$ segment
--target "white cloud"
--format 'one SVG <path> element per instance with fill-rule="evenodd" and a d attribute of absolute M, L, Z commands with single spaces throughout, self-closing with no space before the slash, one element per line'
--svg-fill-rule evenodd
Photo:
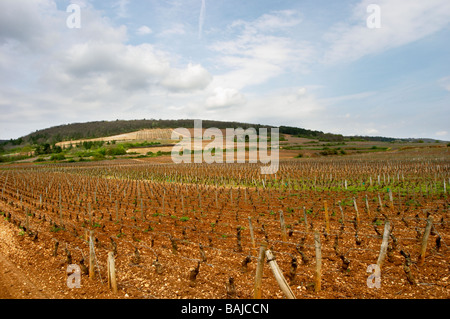
<path fill-rule="evenodd" d="M 211 81 L 212 77 L 207 70 L 200 65 L 189 64 L 186 69 L 171 69 L 170 71 L 161 82 L 161 84 L 171 90 L 177 91 L 180 90 L 194 90 L 203 89 L 207 87 Z"/>
<path fill-rule="evenodd" d="M 75 30 L 67 28 L 65 24 L 66 11 L 58 11 L 52 1 L 40 0 L 30 8 L 24 4 L 13 1 L 5 7 L 0 6 L 0 18 L 12 10 L 16 16 L 34 16 L 28 10 L 39 12 L 42 16 L 29 22 L 25 22 L 20 19 L 8 21 L 8 28 L 3 28 L 0 32 L 0 53 L 0 66 L 6 72 L 13 65 L 11 73 L 26 70 L 31 78 L 34 74 L 37 81 L 35 85 L 48 92 L 59 94 L 75 90 L 96 99 L 100 99 L 101 95 L 95 98 L 95 94 L 123 91 L 130 93 L 155 90 L 182 91 L 196 90 L 205 88 L 211 80 L 211 74 L 199 64 L 190 64 L 185 67 L 174 67 L 174 59 L 170 53 L 158 50 L 151 44 L 127 45 L 127 28 L 123 25 L 116 27 L 91 7 L 84 7 L 82 13 L 83 28 Z M 37 34 L 23 34 L 19 32 L 24 23 L 30 24 L 30 29 L 40 30 Z M 35 47 L 34 43 L 41 41 L 40 33 L 46 35 L 46 47 Z M 137 30 L 142 34 L 152 32 L 146 25 Z M 128 5 L 128 1 L 118 1 L 118 7 L 124 9 Z M 38 68 L 28 65 L 35 60 L 39 60 Z M 25 61 L 23 65 L 13 61 Z M 11 41 L 16 41 L 12 49 Z M 123 98 L 130 97 L 124 94 Z"/>
<path fill-rule="evenodd" d="M 152 116 L 164 118 L 177 118 L 180 113 L 167 108 L 166 105 L 183 105 L 182 98 L 196 99 L 194 94 L 200 94 L 211 83 L 212 77 L 202 65 L 195 63 L 180 65 L 178 58 L 172 53 L 158 49 L 153 45 L 145 43 L 136 45 L 128 44 L 128 29 L 122 25 L 115 25 L 89 4 L 82 8 L 82 29 L 69 29 L 66 25 L 67 14 L 64 9 L 58 10 L 54 2 L 50 0 L 25 1 L 17 0 L 13 1 L 1 0 L 0 5 L 0 90 L 0 108 L 2 112 L 0 123 L 2 138 L 6 135 L 14 137 L 27 134 L 32 130 L 62 123 L 121 118 L 148 118 Z M 31 20 L 21 19 L 6 19 L 9 13 L 17 17 L 30 17 Z M 201 95 L 197 102 L 204 102 L 206 95 Z M 16 124 L 24 120 L 28 123 L 22 127 Z M 144 28 L 140 28 L 141 34 L 149 31 Z"/>
<path fill-rule="evenodd" d="M 246 99 L 244 95 L 235 89 L 225 88 L 219 87 L 214 90 L 214 94 L 206 100 L 206 106 L 209 108 L 226 108 L 232 106 L 241 105 L 246 103 Z"/>
<path fill-rule="evenodd" d="M 369 15 L 366 10 L 373 0 L 364 0 L 355 6 L 349 21 L 336 24 L 331 29 L 323 38 L 331 45 L 324 57 L 324 61 L 330 63 L 336 63 L 340 61 L 352 61 L 367 55 L 375 54 L 413 42 L 433 33 L 443 28 L 449 24 L 450 8 L 450 2 L 447 0 L 404 0 L 398 1 L 384 0 L 380 0 L 375 3 L 381 7 L 381 29 L 371 29 L 367 27 L 366 20 Z"/>
<path fill-rule="evenodd" d="M 186 33 L 184 25 L 180 23 L 176 23 L 169 28 L 164 30 L 157 35 L 160 37 L 166 37 L 176 35 L 183 35 Z"/>
<path fill-rule="evenodd" d="M 231 40 L 217 41 L 209 46 L 210 50 L 220 55 L 215 62 L 227 71 L 215 77 L 214 82 L 217 87 L 231 87 L 239 90 L 245 87 L 264 83 L 269 80 L 286 72 L 295 70 L 302 71 L 300 67 L 305 68 L 307 61 L 313 60 L 313 50 L 310 44 L 298 41 L 294 41 L 288 37 L 278 35 L 277 31 L 285 31 L 297 26 L 301 21 L 296 11 L 278 11 L 270 14 L 266 14 L 253 21 L 247 21 L 239 20 L 232 23 L 227 30 Z"/>
<path fill-rule="evenodd" d="M 379 134 L 379 131 L 377 129 L 373 128 L 369 128 L 364 130 L 365 134 L 370 135 Z"/>
<path fill-rule="evenodd" d="M 438 131 L 440 132 L 436 132 L 435 135 L 441 137 L 447 136 L 448 134 L 448 132 L 446 131 Z"/>
<path fill-rule="evenodd" d="M 71 90 L 77 87 L 86 93 L 92 89 L 94 95 L 90 98 L 96 99 L 100 98 L 99 93 L 104 92 L 121 91 L 126 94 L 122 98 L 130 98 L 127 95 L 143 91 L 148 93 L 155 90 L 180 91 L 194 91 L 204 89 L 211 81 L 212 77 L 207 70 L 198 64 L 189 64 L 185 67 L 172 67 L 170 54 L 156 50 L 152 45 L 144 44 L 135 46 L 116 43 L 105 44 L 93 43 L 74 44 L 68 53 L 48 69 L 43 78 L 44 84 L 51 85 L 53 81 L 55 86 L 60 87 L 70 83 Z"/>
<path fill-rule="evenodd" d="M 278 31 L 282 29 L 291 28 L 296 26 L 301 22 L 301 18 L 299 12 L 295 10 L 282 10 L 280 11 L 275 11 L 268 14 L 264 14 L 258 18 L 253 21 L 249 21 L 239 20 L 233 22 L 231 27 L 243 27 L 246 33 L 271 32 Z"/>
<path fill-rule="evenodd" d="M 317 26 L 318 33 L 324 30 L 324 16 L 317 20 L 300 14 L 298 10 L 271 11 L 251 20 L 228 21 L 216 7 L 212 9 L 207 18 L 225 28 L 208 28 L 208 44 L 196 39 L 196 19 L 201 34 L 205 15 L 197 16 L 201 1 L 194 3 L 178 0 L 168 0 L 154 5 L 153 17 L 133 17 L 134 22 L 125 19 L 133 9 L 134 1 L 115 0 L 111 16 L 105 16 L 110 10 L 98 11 L 91 0 L 76 0 L 82 7 L 82 29 L 67 29 L 65 5 L 55 0 L 0 0 L 0 138 L 17 134 L 20 123 L 27 123 L 20 128 L 22 134 L 50 125 L 80 121 L 126 118 L 207 118 L 223 120 L 235 120 L 278 125 L 290 125 L 344 134 L 376 134 L 387 135 L 399 132 L 416 132 L 420 126 L 420 135 L 446 132 L 445 111 L 448 94 L 424 111 L 418 100 L 409 113 L 408 95 L 394 85 L 387 94 L 380 87 L 374 92 L 357 83 L 355 93 L 332 97 L 335 91 L 329 84 L 342 76 L 321 62 L 337 63 L 354 60 L 413 42 L 447 26 L 450 6 L 447 0 L 377 1 L 382 10 L 382 29 L 372 30 L 366 28 L 366 7 L 371 1 L 359 1 L 350 18 L 332 26 L 323 41 L 310 28 Z M 450 77 L 437 78 L 433 84 L 450 92 Z M 321 98 L 308 83 L 318 82 L 327 98 Z M 135 43 L 152 39 L 152 43 Z M 345 6 L 353 5 L 356 1 L 349 1 Z M 244 9 L 240 17 L 249 14 Z M 352 80 L 351 75 L 346 75 L 345 80 Z M 359 71 L 358 66 L 349 72 Z M 341 10 L 335 17 L 340 19 Z"/>
<path fill-rule="evenodd" d="M 301 89 L 300 87 L 297 91 L 297 94 L 300 96 L 306 95 L 307 93 L 307 88 L 303 87 Z"/>
<path fill-rule="evenodd" d="M 139 35 L 147 35 L 152 33 L 153 32 L 148 26 L 144 25 L 142 26 L 135 32 Z"/>
<path fill-rule="evenodd" d="M 117 2 L 112 5 L 115 9 L 116 7 L 116 12 L 117 16 L 121 18 L 125 18 L 129 16 L 128 10 L 128 6 L 130 2 L 130 0 L 118 0 Z"/>
<path fill-rule="evenodd" d="M 446 77 L 445 77 L 438 80 L 438 84 L 447 91 L 449 91 L 450 93 L 450 76 Z"/>
<path fill-rule="evenodd" d="M 235 113 L 238 117 L 253 123 L 255 120 L 261 123 L 265 123 L 275 125 L 290 125 L 304 127 L 321 117 L 321 114 L 326 111 L 323 106 L 316 98 L 313 94 L 307 93 L 301 88 L 285 88 L 271 91 L 265 94 L 248 96 L 245 108 L 237 109 Z"/>

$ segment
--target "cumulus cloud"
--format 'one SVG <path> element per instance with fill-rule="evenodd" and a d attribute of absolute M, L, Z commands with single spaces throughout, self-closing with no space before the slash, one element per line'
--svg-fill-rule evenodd
<path fill-rule="evenodd" d="M 148 43 L 136 44 L 128 44 L 128 28 L 123 25 L 115 25 L 89 4 L 83 5 L 81 13 L 82 29 L 69 29 L 66 24 L 67 14 L 64 7 L 58 9 L 53 0 L 26 1 L 22 0 L 1 0 L 0 5 L 0 93 L 0 109 L 9 113 L 1 117 L 2 136 L 6 136 L 3 130 L 12 131 L 11 123 L 16 123 L 28 118 L 27 124 L 22 129 L 22 135 L 28 134 L 33 126 L 37 129 L 47 126 L 69 122 L 107 119 L 111 116 L 126 118 L 148 118 L 149 114 L 157 114 L 162 117 L 178 117 L 165 107 L 165 103 L 178 104 L 178 95 L 202 91 L 208 86 L 213 76 L 201 65 L 197 63 L 183 64 L 171 53 Z M 143 26 L 137 30 L 142 34 L 149 33 L 150 28 Z M 122 9 L 126 10 L 127 1 L 122 1 Z M 14 129 L 19 129 L 19 125 L 15 124 Z"/>
<path fill-rule="evenodd" d="M 375 3 L 381 8 L 381 28 L 377 29 L 371 29 L 367 27 L 367 19 L 369 15 L 367 12 L 367 7 L 374 2 L 371 0 L 363 0 L 354 7 L 351 16 L 347 21 L 338 23 L 331 28 L 330 31 L 325 34 L 324 38 L 329 44 L 329 48 L 324 57 L 324 62 L 331 63 L 335 63 L 343 61 L 353 61 L 367 55 L 375 54 L 413 42 L 433 33 L 448 25 L 448 18 L 450 15 L 450 2 L 446 0 L 431 0 L 427 1 L 417 0 L 404 0 L 400 1 L 380 0 Z"/>
<path fill-rule="evenodd" d="M 5 0 L 0 2 L 0 45 L 11 45 L 20 53 L 31 53 L 28 51 L 38 51 L 43 50 L 53 43 L 58 36 L 57 31 L 47 28 L 47 24 L 56 24 L 60 23 L 65 27 L 65 21 L 61 14 L 48 15 L 47 12 L 56 12 L 56 6 L 54 2 L 49 0 L 23 1 L 25 0 Z"/>
<path fill-rule="evenodd" d="M 171 69 L 161 82 L 163 86 L 171 90 L 177 91 L 192 90 L 197 90 L 206 88 L 212 80 L 212 77 L 208 71 L 200 65 L 189 64 L 186 69 Z"/>
<path fill-rule="evenodd" d="M 198 64 L 189 64 L 183 68 L 176 68 L 171 65 L 170 57 L 167 53 L 156 50 L 151 44 L 143 44 L 135 46 L 116 43 L 105 44 L 93 43 L 73 44 L 68 55 L 61 58 L 59 67 L 55 67 L 49 70 L 50 74 L 45 75 L 47 80 L 56 79 L 58 83 L 65 77 L 74 83 L 86 81 L 90 83 L 96 80 L 103 79 L 105 84 L 116 90 L 124 90 L 130 93 L 141 90 L 150 90 L 156 88 L 160 88 L 172 91 L 186 91 L 204 89 L 210 82 L 212 77 L 207 70 Z"/>
<path fill-rule="evenodd" d="M 244 95 L 235 89 L 225 88 L 219 87 L 214 89 L 214 94 L 206 100 L 206 106 L 209 108 L 227 108 L 231 106 L 241 105 L 246 103 L 246 99 Z"/>
<path fill-rule="evenodd" d="M 220 87 L 232 87 L 236 89 L 242 89 L 247 86 L 262 84 L 269 80 L 286 72 L 304 65 L 313 55 L 312 46 L 304 42 L 294 41 L 290 38 L 277 34 L 281 31 L 296 27 L 301 21 L 298 13 L 293 10 L 272 12 L 252 21 L 237 20 L 232 23 L 227 30 L 232 39 L 228 40 L 216 41 L 209 46 L 210 50 L 220 54 L 217 62 L 228 71 L 215 77 L 214 83 Z"/>
<path fill-rule="evenodd" d="M 139 35 L 147 35 L 152 33 L 153 32 L 148 26 L 144 25 L 142 26 L 135 32 Z"/>
<path fill-rule="evenodd" d="M 75 30 L 67 28 L 65 22 L 67 12 L 58 10 L 52 0 L 41 0 L 30 2 L 21 0 L 13 1 L 5 0 L 0 3 L 0 53 L 0 67 L 7 68 L 14 64 L 14 70 L 19 65 L 31 73 L 35 72 L 36 83 L 29 83 L 36 85 L 48 85 L 47 90 L 54 88 L 58 91 L 69 84 L 73 88 L 85 88 L 95 83 L 110 86 L 110 90 L 126 90 L 130 92 L 143 89 L 165 89 L 170 91 L 202 89 L 208 85 L 212 77 L 207 70 L 198 64 L 190 64 L 184 67 L 175 64 L 175 59 L 166 51 L 158 50 L 152 45 L 145 43 L 137 45 L 126 44 L 128 36 L 126 26 L 114 26 L 97 11 L 90 7 L 83 8 L 82 15 L 83 28 Z M 29 63 L 10 63 L 21 59 L 32 61 L 39 60 L 40 65 L 38 69 L 30 67 Z M 117 8 L 123 11 L 128 5 L 128 1 L 117 1 Z M 139 34 L 148 34 L 152 30 L 145 25 L 138 29 Z M 43 41 L 45 35 L 45 47 L 38 48 L 34 45 Z M 24 17 L 20 19 L 12 19 L 11 16 Z"/>

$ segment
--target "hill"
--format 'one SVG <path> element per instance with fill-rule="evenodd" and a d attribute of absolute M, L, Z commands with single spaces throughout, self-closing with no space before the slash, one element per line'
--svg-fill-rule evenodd
<path fill-rule="evenodd" d="M 37 131 L 14 140 L 5 141 L 0 144 L 0 162 L 22 162 L 31 161 L 35 162 L 62 161 L 68 162 L 113 159 L 119 156 L 123 158 L 150 157 L 163 157 L 171 154 L 175 142 L 172 138 L 172 132 L 178 128 L 194 129 L 194 120 L 166 120 L 144 119 L 127 121 L 123 120 L 109 121 L 102 121 L 61 125 Z M 428 139 L 400 139 L 385 137 L 348 136 L 288 126 L 280 126 L 280 158 L 290 158 L 328 156 L 339 156 L 363 153 L 383 152 L 414 148 L 429 148 L 450 146 Z M 227 128 L 254 128 L 258 131 L 262 128 L 270 129 L 274 126 L 248 123 L 202 120 L 202 129 L 215 128 L 223 130 Z"/>
<path fill-rule="evenodd" d="M 100 121 L 62 125 L 40 130 L 20 138 L 16 140 L 15 146 L 23 143 L 36 144 L 48 143 L 53 144 L 64 141 L 86 139 L 90 139 L 129 133 L 145 129 L 156 129 L 177 128 L 181 127 L 188 128 L 194 128 L 194 120 L 165 120 L 144 119 L 140 120 L 127 120 L 105 121 Z M 236 128 L 241 127 L 245 129 L 251 127 L 258 129 L 261 127 L 271 127 L 266 125 L 232 122 L 213 121 L 209 120 L 203 120 L 202 124 L 204 128 L 216 127 L 220 129 L 229 128 Z"/>
<path fill-rule="evenodd" d="M 0 142 L 3 145 L 17 146 L 46 144 L 47 143 L 52 145 L 64 141 L 99 138 L 103 137 L 129 133 L 145 129 L 166 128 L 180 128 L 178 127 L 190 128 L 194 128 L 194 120 L 183 119 L 177 120 L 169 120 L 144 119 L 140 120 L 127 120 L 105 121 L 98 121 L 82 123 L 75 123 L 56 126 L 36 131 L 27 135 L 14 140 Z M 349 136 L 345 136 L 338 134 L 326 133 L 319 131 L 287 126 L 279 126 L 280 134 L 287 134 L 299 137 L 309 138 L 332 142 L 348 140 L 375 141 L 382 141 L 389 142 L 399 140 L 395 138 L 385 137 Z M 203 128 L 208 128 L 215 127 L 220 129 L 241 127 L 245 129 L 252 127 L 258 130 L 261 128 L 272 128 L 275 126 L 238 122 L 234 122 L 207 120 L 202 121 Z M 401 139 L 401 141 L 408 141 L 408 139 Z"/>
<path fill-rule="evenodd" d="M 97 121 L 82 123 L 75 123 L 56 126 L 36 131 L 20 138 L 0 142 L 0 162 L 26 159 L 32 156 L 40 155 L 59 154 L 68 147 L 73 148 L 71 141 L 75 141 L 73 146 L 89 150 L 97 149 L 104 155 L 108 153 L 123 153 L 137 146 L 143 148 L 156 146 L 151 143 L 164 144 L 171 143 L 170 138 L 171 130 L 178 128 L 194 129 L 194 119 L 165 120 L 149 119 L 136 120 Z M 313 146 L 318 142 L 321 147 L 336 146 L 359 142 L 374 143 L 394 143 L 398 144 L 407 143 L 428 143 L 437 141 L 429 139 L 400 139 L 388 137 L 348 136 L 289 126 L 279 126 L 280 141 L 286 141 L 286 137 L 305 139 Z M 212 128 L 224 129 L 229 128 L 254 128 L 258 131 L 262 128 L 274 128 L 274 126 L 239 122 L 208 120 L 202 120 L 203 129 Z M 104 149 L 104 145 L 115 145 L 116 141 L 120 143 L 126 143 L 125 149 Z M 284 145 L 285 149 L 297 150 L 303 146 L 297 145 Z M 160 148 L 160 152 L 166 152 L 167 148 Z M 385 145 L 378 145 L 382 148 L 390 148 Z M 154 138 L 156 133 L 160 137 Z M 378 146 L 372 143 L 371 147 Z M 323 152 L 330 152 L 328 149 Z"/>

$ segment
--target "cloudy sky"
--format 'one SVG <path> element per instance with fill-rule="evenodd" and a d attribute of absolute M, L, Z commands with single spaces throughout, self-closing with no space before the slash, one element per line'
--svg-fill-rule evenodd
<path fill-rule="evenodd" d="M 450 140 L 450 0 L 354 0 L 340 1 L 304 0 L 132 0 L 99 1 L 89 0 L 0 0 L 0 139 L 18 138 L 36 130 L 56 125 L 98 120 L 133 119 L 163 119 L 194 118 L 220 120 L 243 121 L 257 124 L 288 125 L 348 135 L 358 135 L 402 137 L 425 137 Z M 376 22 L 374 11 L 367 10 L 370 4 L 377 4 L 380 9 L 380 28 L 369 28 L 367 22 Z M 80 11 L 77 21 L 77 11 L 67 11 L 70 4 L 76 4 Z"/>

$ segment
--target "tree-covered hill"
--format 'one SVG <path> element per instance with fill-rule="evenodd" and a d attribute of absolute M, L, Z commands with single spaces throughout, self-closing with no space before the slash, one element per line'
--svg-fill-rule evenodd
<path fill-rule="evenodd" d="M 133 132 L 144 129 L 161 128 L 194 128 L 194 120 L 190 119 L 170 120 L 143 119 L 139 120 L 129 120 L 99 121 L 80 123 L 65 124 L 39 130 L 17 139 L 0 142 L 1 148 L 30 145 L 54 144 L 63 141 L 104 137 Z M 370 141 L 383 141 L 388 142 L 398 140 L 394 138 L 384 137 L 348 136 L 343 136 L 339 134 L 326 133 L 319 131 L 287 126 L 279 126 L 280 134 L 287 134 L 295 136 L 316 139 L 323 141 L 363 140 Z M 230 128 L 236 128 L 240 127 L 246 129 L 252 127 L 258 130 L 263 127 L 270 128 L 275 126 L 256 124 L 209 120 L 203 120 L 202 123 L 203 128 L 209 128 L 213 127 L 221 129 Z M 404 138 L 403 141 L 408 141 Z"/>

